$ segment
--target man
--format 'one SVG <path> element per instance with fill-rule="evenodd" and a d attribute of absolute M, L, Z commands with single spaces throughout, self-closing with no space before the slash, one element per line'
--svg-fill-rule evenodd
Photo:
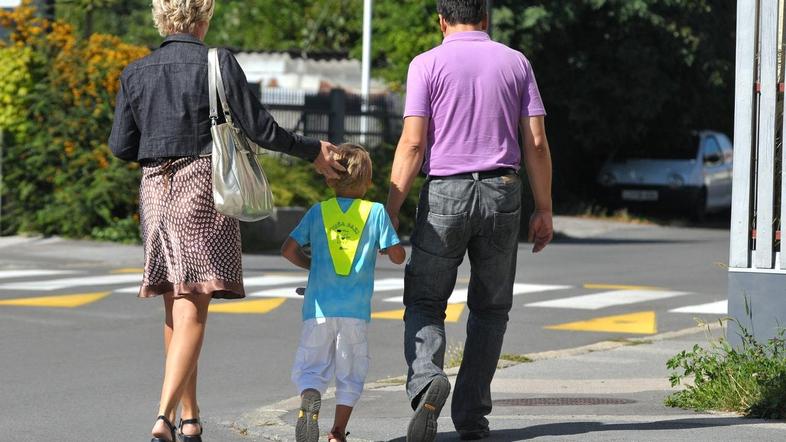
<path fill-rule="evenodd" d="M 443 370 L 445 346 L 444 318 L 448 300 L 454 288 L 459 266 L 467 252 L 472 268 L 467 301 L 470 310 L 462 364 L 456 381 L 452 405 L 452 420 L 462 439 L 480 439 L 489 436 L 487 416 L 491 410 L 490 385 L 498 362 L 511 306 L 516 264 L 521 204 L 521 181 L 518 174 L 522 157 L 517 128 L 523 139 L 523 155 L 536 206 L 530 220 L 529 239 L 534 242 L 533 253 L 541 250 L 552 240 L 551 159 L 544 124 L 545 112 L 530 63 L 521 53 L 492 41 L 486 33 L 487 19 L 484 0 L 437 0 L 439 19 L 444 38 L 443 44 L 413 59 L 409 69 L 403 132 L 395 155 L 387 210 L 397 227 L 399 211 L 421 167 L 428 177 L 421 193 L 415 228 L 411 238 L 412 255 L 406 269 L 404 296 L 405 308 L 405 356 L 409 367 L 407 392 L 415 412 L 409 424 L 407 440 L 413 442 L 434 441 L 438 417 L 451 389 Z"/>

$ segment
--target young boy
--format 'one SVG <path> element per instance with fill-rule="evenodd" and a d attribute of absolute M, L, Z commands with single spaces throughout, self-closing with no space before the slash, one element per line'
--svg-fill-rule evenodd
<path fill-rule="evenodd" d="M 346 427 L 353 408 L 361 395 L 369 363 L 366 334 L 371 312 L 371 299 L 374 289 L 374 274 L 377 249 L 396 264 L 402 264 L 407 256 L 382 204 L 361 200 L 371 185 L 372 167 L 370 156 L 362 147 L 343 143 L 335 154 L 337 161 L 347 169 L 338 179 L 328 179 L 327 183 L 335 192 L 337 197 L 312 206 L 282 247 L 282 255 L 294 264 L 310 271 L 302 309 L 304 323 L 292 373 L 292 379 L 301 394 L 302 402 L 296 428 L 296 442 L 315 442 L 319 439 L 318 418 L 322 395 L 334 374 L 336 381 L 336 410 L 334 424 L 328 438 L 330 442 L 344 442 L 346 438 Z M 311 245 L 311 257 L 307 256 L 301 248 Z"/>

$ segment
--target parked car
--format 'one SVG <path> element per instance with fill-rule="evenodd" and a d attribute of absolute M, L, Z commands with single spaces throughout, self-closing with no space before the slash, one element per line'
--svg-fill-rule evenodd
<path fill-rule="evenodd" d="M 598 182 L 603 190 L 605 202 L 611 207 L 625 207 L 669 209 L 687 213 L 700 220 L 707 213 L 725 210 L 731 208 L 732 192 L 732 171 L 733 149 L 730 139 L 723 133 L 711 131 L 699 131 L 687 136 L 680 142 L 665 146 L 658 145 L 656 140 L 637 148 L 618 152 L 605 163 L 598 176 Z"/>

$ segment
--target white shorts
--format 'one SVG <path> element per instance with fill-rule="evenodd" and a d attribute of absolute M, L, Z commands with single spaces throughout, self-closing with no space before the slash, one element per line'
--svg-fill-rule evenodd
<path fill-rule="evenodd" d="M 336 404 L 354 407 L 360 397 L 368 370 L 369 362 L 367 338 L 367 321 L 353 318 L 326 318 L 321 320 L 311 319 L 304 321 L 300 341 L 292 371 L 292 380 L 298 388 L 298 394 L 307 389 L 315 389 L 323 395 L 335 374 L 336 388 Z"/>

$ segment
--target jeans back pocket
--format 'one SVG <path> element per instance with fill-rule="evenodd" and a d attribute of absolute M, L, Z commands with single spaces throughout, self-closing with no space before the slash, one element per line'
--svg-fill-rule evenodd
<path fill-rule="evenodd" d="M 442 257 L 454 258 L 463 255 L 466 245 L 468 239 L 466 234 L 467 226 L 467 212 L 445 215 L 429 212 L 424 220 L 420 221 L 416 227 L 412 239 L 413 245 L 430 254 Z"/>

